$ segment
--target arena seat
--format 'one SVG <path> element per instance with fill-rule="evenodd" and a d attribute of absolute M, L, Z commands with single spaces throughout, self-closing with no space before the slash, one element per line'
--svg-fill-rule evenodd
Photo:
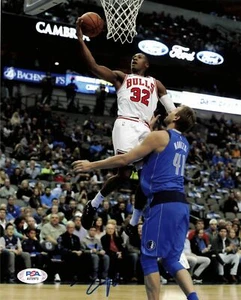
<path fill-rule="evenodd" d="M 214 199 L 208 198 L 207 201 L 208 206 L 209 205 L 213 205 L 217 204 L 217 203 L 216 199 Z"/>
<path fill-rule="evenodd" d="M 15 205 L 17 205 L 21 207 L 26 207 L 27 206 L 27 202 L 26 204 L 23 200 L 17 199 L 15 201 Z"/>
<path fill-rule="evenodd" d="M 236 216 L 240 221 L 241 219 L 241 212 L 238 212 L 236 215 Z"/>
<path fill-rule="evenodd" d="M 17 193 L 18 190 L 18 186 L 14 185 L 10 185 Z"/>
<path fill-rule="evenodd" d="M 206 203 L 205 199 L 203 198 L 198 198 L 200 199 L 196 199 L 196 203 L 200 205 L 205 205 Z"/>
<path fill-rule="evenodd" d="M 0 198 L 0 205 L 3 204 L 7 204 L 7 199 L 5 198 Z"/>
<path fill-rule="evenodd" d="M 218 204 L 213 204 L 210 206 L 210 210 L 214 212 L 219 213 L 220 209 Z"/>
<path fill-rule="evenodd" d="M 226 211 L 225 216 L 228 220 L 234 220 L 232 219 L 236 218 L 236 214 L 232 212 L 227 212 Z"/>

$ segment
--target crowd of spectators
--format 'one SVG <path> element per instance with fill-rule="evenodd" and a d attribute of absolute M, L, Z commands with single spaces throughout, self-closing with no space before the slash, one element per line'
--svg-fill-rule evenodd
<path fill-rule="evenodd" d="M 94 227 L 87 232 L 81 225 L 81 215 L 87 200 L 92 199 L 101 188 L 105 181 L 114 171 L 74 174 L 70 164 L 77 159 L 86 159 L 95 160 L 113 155 L 111 136 L 112 124 L 105 121 L 96 121 L 91 115 L 81 124 L 70 115 L 54 112 L 49 105 L 38 102 L 32 107 L 21 109 L 11 98 L 2 98 L 1 109 L 0 196 L 0 243 L 2 267 L 2 280 L 16 282 L 16 273 L 23 268 L 33 266 L 45 269 L 49 275 L 49 280 L 103 280 L 106 276 L 122 278 L 127 281 L 142 281 L 143 277 L 139 263 L 141 232 L 141 225 L 138 226 L 138 236 L 130 240 L 123 231 L 124 226 L 128 223 L 133 209 L 136 172 L 132 176 L 129 184 L 123 184 L 121 189 L 111 194 L 103 203 L 99 209 Z M 198 283 L 207 280 L 210 269 L 217 275 L 208 279 L 220 282 L 237 282 L 240 274 L 239 265 L 240 258 L 241 218 L 241 125 L 223 117 L 218 119 L 214 116 L 209 120 L 198 120 L 197 129 L 187 135 L 191 148 L 185 178 L 187 196 L 191 210 L 190 232 L 185 250 L 194 282 Z M 162 271 L 163 276 L 168 278 L 168 274 Z"/>

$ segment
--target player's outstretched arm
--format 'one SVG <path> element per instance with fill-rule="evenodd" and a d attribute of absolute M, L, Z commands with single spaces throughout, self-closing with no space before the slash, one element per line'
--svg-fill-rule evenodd
<path fill-rule="evenodd" d="M 154 151 L 162 151 L 165 147 L 169 141 L 169 134 L 165 131 L 156 131 L 150 133 L 141 144 L 133 149 L 129 152 L 121 155 L 117 155 L 103 160 L 91 162 L 84 160 L 75 161 L 72 165 L 75 172 L 91 171 L 97 169 L 109 169 L 113 168 L 122 167 L 130 164 L 131 163 L 141 159 L 149 154 Z"/>
<path fill-rule="evenodd" d="M 98 65 L 95 60 L 90 51 L 83 40 L 83 34 L 81 28 L 81 23 L 83 22 L 80 17 L 79 19 L 78 17 L 76 24 L 76 32 L 80 45 L 81 49 L 81 53 L 89 69 L 92 73 L 98 77 L 110 82 L 114 84 L 115 85 L 117 81 L 121 81 L 121 83 L 124 79 L 125 75 L 123 72 L 119 71 L 113 71 L 108 68 L 107 67 Z"/>
<path fill-rule="evenodd" d="M 163 84 L 159 81 L 157 80 L 156 82 L 157 86 L 159 99 L 162 104 L 165 108 L 167 112 L 168 114 L 176 108 L 174 104 L 172 99 L 168 96 L 166 89 Z"/>

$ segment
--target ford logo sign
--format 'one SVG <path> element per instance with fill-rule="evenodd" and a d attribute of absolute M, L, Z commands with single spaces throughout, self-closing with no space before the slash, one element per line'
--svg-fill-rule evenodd
<path fill-rule="evenodd" d="M 219 54 L 214 52 L 208 51 L 199 51 L 196 56 L 198 60 L 202 62 L 203 63 L 211 65 L 219 65 L 223 63 L 224 62 L 224 58 Z"/>
<path fill-rule="evenodd" d="M 167 46 L 164 44 L 160 42 L 152 40 L 144 40 L 138 43 L 138 45 L 139 49 L 145 53 L 155 56 L 161 56 L 167 54 L 169 50 Z"/>

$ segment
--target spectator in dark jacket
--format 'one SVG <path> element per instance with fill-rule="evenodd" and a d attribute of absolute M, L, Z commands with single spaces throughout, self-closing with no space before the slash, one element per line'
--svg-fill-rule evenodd
<path fill-rule="evenodd" d="M 1 238 L 4 234 L 4 227 L 3 229 L 2 225 L 0 225 L 0 236 Z"/>
<path fill-rule="evenodd" d="M 14 171 L 13 175 L 10 176 L 10 180 L 12 185 L 15 185 L 17 186 L 23 181 L 21 180 L 25 180 L 23 179 L 27 177 L 25 176 L 21 173 L 21 169 L 18 167 L 17 166 L 14 170 Z"/>
<path fill-rule="evenodd" d="M 34 188 L 32 196 L 30 198 L 29 202 L 29 206 L 35 209 L 39 208 L 37 207 L 42 207 L 42 204 L 40 196 L 40 192 L 38 188 Z"/>
<path fill-rule="evenodd" d="M 137 234 L 134 235 L 129 237 L 126 242 L 127 256 L 130 258 L 132 270 L 131 279 L 132 282 L 138 281 L 137 276 L 138 278 L 137 270 L 137 266 L 140 265 L 140 260 L 141 246 L 142 228 L 142 224 L 138 224 L 137 229 Z"/>
<path fill-rule="evenodd" d="M 116 230 L 115 226 L 112 224 L 107 224 L 106 229 L 106 233 L 103 237 L 102 235 L 101 241 L 103 248 L 107 255 L 109 255 L 110 259 L 109 277 L 111 278 L 115 278 L 119 273 L 123 272 L 123 260 L 124 254 L 123 241 L 121 237 L 117 236 L 115 232 Z"/>
<path fill-rule="evenodd" d="M 219 255 L 225 264 L 231 264 L 232 266 L 230 272 L 232 282 L 237 282 L 236 276 L 239 263 L 239 257 L 237 253 L 233 253 L 233 251 L 235 247 L 230 241 L 227 237 L 227 229 L 224 227 L 220 227 L 218 236 L 213 240 L 212 244 L 212 248 L 215 253 L 219 254 Z M 220 278 L 223 282 L 227 282 L 227 280 L 224 276 L 224 264 L 219 263 L 218 266 L 218 273 L 220 277 Z"/>
<path fill-rule="evenodd" d="M 29 202 L 31 195 L 32 197 L 33 192 L 29 186 L 29 184 L 27 180 L 23 180 L 20 187 L 17 192 L 17 198 L 22 200 L 27 203 Z"/>
<path fill-rule="evenodd" d="M 74 81 L 75 81 L 75 78 L 73 77 L 72 76 L 71 81 L 66 87 L 66 94 L 68 105 L 68 110 L 70 111 L 74 105 L 75 95 L 76 97 L 76 91 L 78 90 L 78 86 L 76 85 Z"/>
<path fill-rule="evenodd" d="M 73 221 L 68 221 L 66 225 L 66 227 L 67 231 L 65 233 L 61 234 L 57 240 L 58 244 L 58 248 L 60 252 L 62 258 L 68 266 L 72 266 L 69 268 L 72 278 L 78 275 L 81 268 L 82 259 L 82 255 L 81 246 L 79 238 L 75 235 L 73 233 L 75 229 L 75 225 Z"/>
<path fill-rule="evenodd" d="M 224 213 L 229 212 L 237 213 L 239 210 L 238 205 L 235 199 L 235 196 L 233 192 L 231 192 L 229 197 L 224 203 L 223 211 Z"/>
<path fill-rule="evenodd" d="M 24 240 L 22 243 L 22 248 L 24 252 L 28 252 L 29 253 L 31 257 L 32 265 L 38 268 L 42 269 L 44 264 L 47 264 L 48 258 L 47 253 L 44 252 L 41 246 L 39 241 L 36 236 L 36 229 L 32 228 L 29 228 L 26 233 L 28 239 Z"/>
<path fill-rule="evenodd" d="M 114 218 L 117 222 L 117 225 L 120 226 L 123 224 L 126 219 L 128 215 L 127 211 L 126 210 L 126 204 L 124 202 L 120 202 L 118 205 L 117 213 L 113 214 L 113 220 Z"/>

